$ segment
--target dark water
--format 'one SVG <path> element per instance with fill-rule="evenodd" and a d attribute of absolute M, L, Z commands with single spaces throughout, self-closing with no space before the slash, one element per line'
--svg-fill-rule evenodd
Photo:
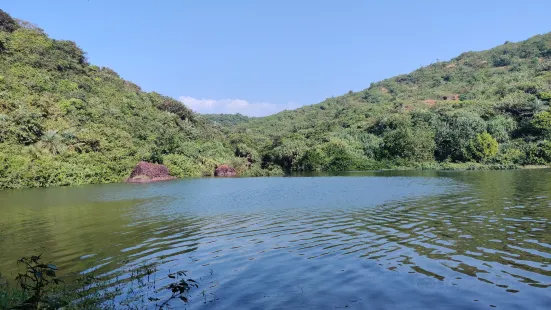
<path fill-rule="evenodd" d="M 551 170 L 524 170 L 519 171 L 463 172 L 410 172 L 356 173 L 327 177 L 247 178 L 237 179 L 191 179 L 152 184 L 119 184 L 0 192 L 0 272 L 12 277 L 16 259 L 24 255 L 42 253 L 68 275 L 74 272 L 93 272 L 113 280 L 114 285 L 145 264 L 157 264 L 154 276 L 159 286 L 169 283 L 168 273 L 185 269 L 190 277 L 200 280 L 200 289 L 193 292 L 189 309 L 476 309 L 551 309 Z"/>

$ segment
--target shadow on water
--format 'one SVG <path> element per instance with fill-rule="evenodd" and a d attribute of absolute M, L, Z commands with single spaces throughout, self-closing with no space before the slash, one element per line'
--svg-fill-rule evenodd
<path fill-rule="evenodd" d="M 551 302 L 549 287 L 551 283 L 551 197 L 551 170 L 524 170 L 519 171 L 454 172 L 420 171 L 348 172 L 328 177 L 302 177 L 235 179 L 195 179 L 145 185 L 120 184 L 1 192 L 0 249 L 11 249 L 0 253 L 0 269 L 5 275 L 22 253 L 51 251 L 43 255 L 58 263 L 59 269 L 71 272 L 97 272 L 121 282 L 131 271 L 154 262 L 160 280 L 171 272 L 185 268 L 193 277 L 202 281 L 202 290 L 193 297 L 191 306 L 198 308 L 318 308 L 322 309 L 349 308 L 486 308 L 490 307 L 545 309 Z"/>

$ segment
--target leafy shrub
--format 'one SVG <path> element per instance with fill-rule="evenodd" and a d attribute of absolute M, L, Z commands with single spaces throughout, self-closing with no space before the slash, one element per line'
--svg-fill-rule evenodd
<path fill-rule="evenodd" d="M 502 111 L 510 114 L 516 117 L 531 117 L 538 112 L 542 111 L 543 107 L 542 103 L 538 100 L 536 96 L 522 92 L 516 92 L 506 95 L 497 106 L 498 109 Z"/>
<path fill-rule="evenodd" d="M 16 30 L 18 26 L 17 22 L 8 14 L 2 10 L 0 10 L 0 31 L 12 32 Z"/>
<path fill-rule="evenodd" d="M 260 165 L 253 165 L 243 173 L 243 176 L 254 177 L 278 176 L 282 176 L 285 174 L 283 170 L 280 166 L 274 165 L 273 164 L 261 169 Z"/>
<path fill-rule="evenodd" d="M 535 115 L 531 122 L 532 125 L 536 132 L 537 132 L 542 135 L 547 137 L 551 135 L 551 113 L 547 111 L 545 111 Z"/>
<path fill-rule="evenodd" d="M 538 97 L 540 100 L 547 101 L 551 101 L 551 91 L 545 91 L 547 92 L 542 92 L 538 93 Z"/>
<path fill-rule="evenodd" d="M 189 158 L 183 155 L 170 154 L 163 157 L 163 164 L 167 166 L 171 175 L 182 178 L 185 177 L 196 177 L 201 176 L 201 170 L 198 166 L 198 164 Z"/>
<path fill-rule="evenodd" d="M 487 129 L 488 133 L 492 135 L 499 143 L 509 141 L 511 133 L 517 128 L 517 124 L 512 118 L 502 115 L 496 116 L 498 117 L 493 118 L 487 122 Z"/>
<path fill-rule="evenodd" d="M 386 154 L 391 158 L 400 158 L 412 161 L 425 161 L 433 159 L 436 146 L 434 140 L 434 132 L 427 127 L 400 127 L 394 130 L 387 132 L 383 137 L 384 144 L 383 148 Z"/>
<path fill-rule="evenodd" d="M 489 133 L 485 132 L 484 133 L 478 134 L 475 139 L 471 142 L 470 147 L 471 145 L 472 158 L 479 160 L 483 160 L 488 159 L 496 155 L 498 151 L 498 143 Z"/>

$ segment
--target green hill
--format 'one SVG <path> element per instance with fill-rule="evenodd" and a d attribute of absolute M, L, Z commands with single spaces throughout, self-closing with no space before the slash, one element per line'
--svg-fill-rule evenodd
<path fill-rule="evenodd" d="M 439 62 L 407 74 L 374 83 L 366 90 L 326 100 L 318 104 L 261 118 L 251 118 L 240 115 L 197 115 L 177 101 L 159 94 L 142 92 L 140 87 L 119 77 L 113 70 L 89 64 L 83 51 L 73 42 L 51 39 L 41 29 L 27 22 L 16 21 L 0 10 L 0 188 L 14 188 L 112 182 L 118 182 L 128 176 L 136 163 L 141 160 L 165 164 L 176 177 L 211 175 L 217 164 L 231 164 L 242 174 L 255 176 L 281 174 L 282 170 L 301 171 L 372 169 L 404 167 L 431 168 L 477 167 L 502 168 L 546 164 L 551 161 L 551 114 L 547 111 L 551 97 L 551 34 L 536 36 L 520 43 L 508 43 L 487 51 L 465 53 L 447 62 Z"/>
<path fill-rule="evenodd" d="M 455 163 L 470 162 L 469 166 L 477 167 L 482 164 L 496 168 L 545 164 L 551 160 L 551 145 L 548 141 L 551 130 L 551 116 L 547 111 L 551 97 L 551 34 L 535 36 L 520 43 L 507 43 L 487 51 L 465 53 L 447 62 L 438 62 L 405 75 L 398 76 L 375 83 L 365 90 L 328 99 L 321 103 L 230 126 L 228 130 L 234 133 L 233 143 L 252 150 L 262 165 L 278 164 L 289 170 L 342 170 L 388 168 L 403 166 L 426 168 L 453 168 Z"/>
<path fill-rule="evenodd" d="M 240 124 L 246 123 L 255 118 L 253 117 L 249 117 L 238 113 L 236 114 L 203 114 L 202 116 L 207 120 L 216 125 L 227 127 L 231 127 Z"/>
<path fill-rule="evenodd" d="M 119 182 L 129 175 L 136 163 L 141 160 L 166 164 L 175 176 L 193 176 L 210 175 L 217 164 L 229 163 L 246 169 L 247 160 L 235 158 L 233 148 L 220 130 L 176 100 L 154 93 L 142 92 L 140 87 L 119 77 L 113 70 L 89 64 L 83 51 L 73 42 L 51 39 L 41 29 L 27 22 L 17 22 L 0 9 L 0 188 L 13 188 L 111 182 Z M 255 174 L 263 174 L 257 168 Z"/>

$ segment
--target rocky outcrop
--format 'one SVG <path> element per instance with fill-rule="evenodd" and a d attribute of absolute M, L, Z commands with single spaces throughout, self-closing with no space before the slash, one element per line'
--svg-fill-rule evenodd
<path fill-rule="evenodd" d="M 214 176 L 219 177 L 232 177 L 237 176 L 237 173 L 235 169 L 227 165 L 221 165 L 217 167 L 214 173 Z"/>
<path fill-rule="evenodd" d="M 175 177 L 169 175 L 169 171 L 167 167 L 163 165 L 150 163 L 142 161 L 143 162 L 139 162 L 132 172 L 130 176 L 125 182 L 132 183 L 147 183 L 175 179 Z"/>

